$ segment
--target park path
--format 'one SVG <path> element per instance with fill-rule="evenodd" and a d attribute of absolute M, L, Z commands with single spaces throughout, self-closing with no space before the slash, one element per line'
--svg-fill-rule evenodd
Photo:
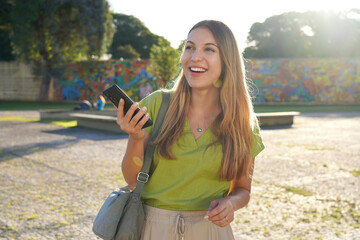
<path fill-rule="evenodd" d="M 337 113 L 303 114 L 295 118 L 295 123 L 292 128 L 263 129 L 262 134 L 267 148 L 256 158 L 251 201 L 248 206 L 238 211 L 232 225 L 236 239 L 254 240 L 259 239 L 360 239 L 360 111 L 351 113 Z M 37 111 L 2 111 L 0 118 L 0 239 L 34 239 L 38 240 L 65 239 L 96 239 L 91 230 L 92 222 L 98 209 L 109 192 L 124 183 L 120 170 L 120 165 L 127 141 L 126 136 L 78 128 L 65 128 L 52 124 L 33 121 L 40 117 Z"/>

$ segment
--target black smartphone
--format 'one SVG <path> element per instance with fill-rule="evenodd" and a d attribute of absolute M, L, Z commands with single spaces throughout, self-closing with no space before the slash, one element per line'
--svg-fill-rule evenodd
<path fill-rule="evenodd" d="M 120 100 L 121 98 L 124 99 L 125 102 L 124 107 L 124 116 L 134 102 L 133 101 L 117 84 L 114 84 L 104 90 L 103 93 L 116 107 L 117 109 Z M 144 124 L 142 128 L 145 128 L 151 126 L 153 123 L 151 119 L 148 119 L 146 123 Z M 132 117 L 139 111 L 141 111 L 140 110 L 139 106 L 135 111 Z M 143 117 L 139 120 L 140 121 Z"/>

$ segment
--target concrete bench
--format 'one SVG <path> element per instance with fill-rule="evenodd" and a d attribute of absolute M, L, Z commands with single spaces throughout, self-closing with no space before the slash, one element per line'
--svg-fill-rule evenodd
<path fill-rule="evenodd" d="M 84 113 L 69 113 L 70 117 L 76 119 L 78 127 L 83 127 L 93 129 L 101 130 L 115 133 L 126 134 L 125 132 L 120 129 L 116 122 L 117 116 L 109 116 L 92 114 Z M 258 119 L 261 127 L 270 127 L 287 126 L 291 126 L 294 121 L 294 117 L 300 114 L 299 112 L 273 112 L 271 113 L 255 113 Z"/>
<path fill-rule="evenodd" d="M 117 118 L 117 117 L 112 116 L 108 116 L 91 114 L 78 113 L 74 113 L 69 115 L 71 116 L 71 117 L 76 119 L 77 121 L 77 126 L 82 127 L 110 132 L 123 134 L 127 134 L 125 132 L 120 129 L 116 122 Z"/>
<path fill-rule="evenodd" d="M 118 115 L 115 109 L 105 109 L 100 111 L 98 110 L 70 110 L 60 109 L 58 110 L 40 110 L 40 118 L 41 120 L 48 119 L 65 119 L 69 120 L 72 119 L 76 119 L 70 115 L 74 114 L 84 114 L 101 115 L 110 116 L 114 116 Z"/>
<path fill-rule="evenodd" d="M 256 113 L 259 122 L 261 127 L 270 127 L 287 126 L 291 126 L 294 122 L 294 117 L 300 114 L 299 112 L 270 112 L 268 113 Z"/>

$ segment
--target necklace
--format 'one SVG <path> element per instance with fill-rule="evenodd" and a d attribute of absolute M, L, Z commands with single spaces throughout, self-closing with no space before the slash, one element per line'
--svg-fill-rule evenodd
<path fill-rule="evenodd" d="M 198 123 L 197 132 L 200 133 L 204 130 L 202 129 L 206 129 L 205 120 L 204 118 L 203 121 L 203 128 L 199 126 L 201 125 L 199 124 L 200 120 Z"/>
<path fill-rule="evenodd" d="M 191 121 L 195 124 L 192 125 L 197 125 L 196 131 L 197 133 L 201 133 L 206 130 L 209 125 L 208 123 L 211 123 L 208 121 L 210 121 L 212 117 L 206 116 L 208 117 L 203 116 L 203 118 L 200 122 L 200 120 L 193 120 Z M 202 122 L 202 124 L 199 123 Z M 190 119 L 190 117 L 188 118 Z M 192 116 L 191 118 L 192 120 Z"/>
<path fill-rule="evenodd" d="M 202 126 L 202 128 L 200 123 L 201 121 L 197 121 L 198 124 L 197 125 L 196 131 L 199 133 L 200 133 L 206 130 L 208 125 L 206 120 L 208 120 L 204 118 L 202 121 Z"/>

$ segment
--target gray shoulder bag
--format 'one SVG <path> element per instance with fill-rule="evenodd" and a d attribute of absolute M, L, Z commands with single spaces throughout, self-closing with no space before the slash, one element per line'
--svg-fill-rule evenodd
<path fill-rule="evenodd" d="M 105 240 L 136 240 L 140 239 L 141 234 L 144 221 L 144 212 L 143 205 L 141 201 L 141 193 L 145 184 L 149 178 L 149 172 L 152 162 L 155 146 L 149 143 L 146 148 L 143 166 L 137 177 L 137 183 L 134 191 L 130 191 L 128 185 L 112 192 L 105 201 L 98 213 L 93 224 L 93 232 L 99 237 Z M 154 142 L 161 129 L 162 123 L 168 108 L 170 96 L 169 92 L 162 92 L 163 97 L 160 109 L 151 135 L 150 142 Z"/>

